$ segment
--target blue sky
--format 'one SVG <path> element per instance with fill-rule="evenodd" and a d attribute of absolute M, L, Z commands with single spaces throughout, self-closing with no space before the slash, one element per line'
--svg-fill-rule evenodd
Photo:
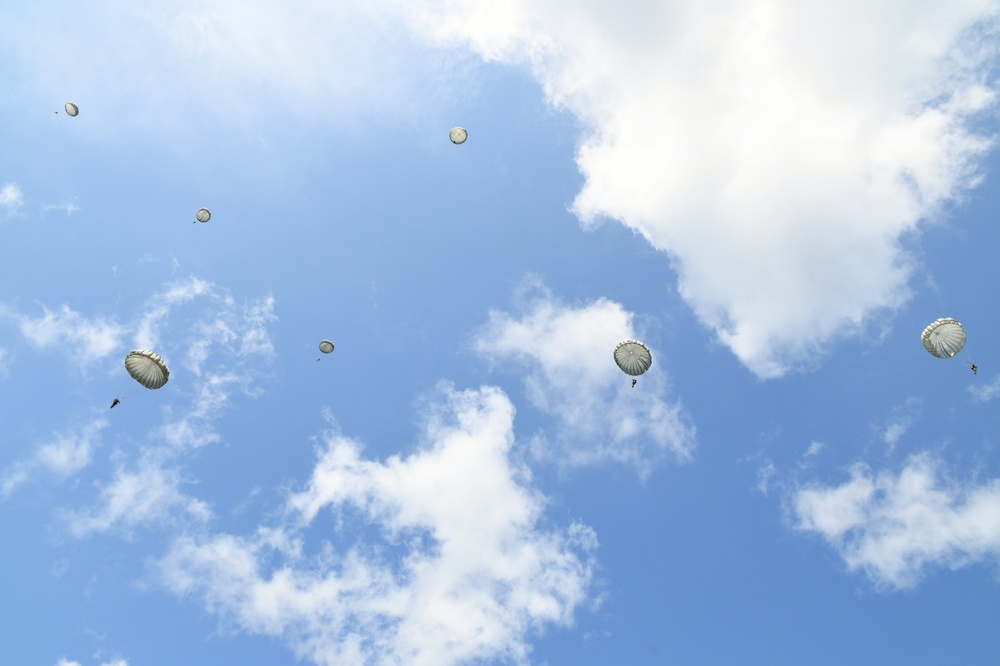
<path fill-rule="evenodd" d="M 788 3 L 386 2 L 164 2 L 151 9 L 45 2 L 0 8 L 0 517 L 5 661 L 63 666 L 248 663 L 377 664 L 993 663 L 999 654 L 1000 473 L 996 438 L 1000 372 L 994 299 L 1000 232 L 997 3 L 850 3 L 821 9 Z M 945 362 L 928 355 L 918 340 L 925 325 L 952 316 L 968 329 L 967 353 Z M 122 359 L 132 348 L 153 348 L 171 367 L 168 385 L 149 392 L 126 375 Z M 646 341 L 655 360 L 634 389 L 611 360 L 615 343 L 628 337 Z M 463 146 L 447 141 L 456 124 L 470 131 Z M 198 208 L 212 209 L 210 223 L 193 224 Z M 337 345 L 317 362 L 321 338 Z"/>

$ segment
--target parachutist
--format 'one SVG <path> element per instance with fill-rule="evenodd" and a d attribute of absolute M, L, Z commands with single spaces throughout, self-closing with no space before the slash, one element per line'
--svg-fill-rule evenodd
<path fill-rule="evenodd" d="M 652 357 L 648 348 L 641 342 L 629 339 L 621 342 L 616 346 L 613 356 L 616 363 L 621 370 L 633 378 L 632 387 L 636 385 L 636 378 L 646 372 L 652 364 Z"/>
<path fill-rule="evenodd" d="M 974 364 L 970 364 L 970 368 L 971 368 L 975 376 L 976 373 L 977 375 L 977 370 L 978 370 L 977 366 Z"/>
<path fill-rule="evenodd" d="M 129 374 L 140 384 L 149 389 L 159 389 L 168 382 L 170 372 L 166 364 L 160 356 L 150 350 L 132 350 L 125 359 L 125 367 Z"/>
<path fill-rule="evenodd" d="M 110 406 L 110 408 L 113 408 L 120 403 L 120 399 L 117 397 L 116 397 Z"/>

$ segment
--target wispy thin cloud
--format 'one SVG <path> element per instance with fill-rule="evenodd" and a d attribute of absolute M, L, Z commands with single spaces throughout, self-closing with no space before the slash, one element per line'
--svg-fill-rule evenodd
<path fill-rule="evenodd" d="M 187 519 L 203 522 L 212 517 L 212 511 L 206 502 L 188 496 L 181 490 L 184 481 L 179 468 L 167 466 L 151 456 L 140 461 L 138 465 L 130 468 L 118 467 L 111 482 L 101 485 L 98 501 L 94 507 L 64 511 L 63 516 L 71 534 L 77 537 L 83 537 L 115 528 L 126 533 L 141 525 L 152 523 L 178 522 Z"/>
<path fill-rule="evenodd" d="M 212 369 L 198 376 L 194 383 L 194 392 L 187 408 L 171 410 L 160 425 L 151 428 L 146 443 L 141 447 L 138 462 L 119 465 L 112 479 L 97 482 L 98 494 L 93 505 L 65 512 L 64 517 L 71 533 L 80 537 L 100 532 L 115 531 L 127 534 L 138 527 L 159 524 L 203 523 L 213 517 L 212 507 L 184 490 L 196 487 L 196 481 L 183 475 L 183 457 L 190 451 L 221 441 L 222 437 L 216 428 L 216 421 L 224 414 L 234 389 L 249 395 L 256 376 L 230 354 L 216 350 Z M 226 371 L 220 368 L 227 360 L 231 363 Z"/>
<path fill-rule="evenodd" d="M 80 207 L 75 204 L 70 202 L 58 204 L 47 204 L 42 207 L 42 211 L 43 213 L 55 210 L 64 211 L 67 217 L 81 210 Z"/>
<path fill-rule="evenodd" d="M 5 183 L 0 189 L 0 220 L 17 215 L 24 200 L 22 191 L 18 185 L 14 183 Z"/>
<path fill-rule="evenodd" d="M 767 460 L 758 468 L 757 475 L 757 483 L 755 487 L 757 491 L 766 496 L 767 496 L 770 489 L 771 480 L 778 472 L 777 468 L 771 460 Z"/>
<path fill-rule="evenodd" d="M 156 294 L 149 300 L 145 311 L 135 328 L 134 339 L 135 346 L 139 348 L 155 348 L 159 341 L 159 330 L 164 320 L 176 306 L 189 302 L 199 297 L 212 294 L 212 285 L 208 282 L 196 277 L 190 277 L 184 280 L 171 284 L 162 292 Z"/>
<path fill-rule="evenodd" d="M 967 389 L 975 402 L 988 402 L 1000 397 L 1000 373 L 991 380 L 984 384 L 976 384 L 971 386 Z"/>
<path fill-rule="evenodd" d="M 879 428 L 879 437 L 886 445 L 890 453 L 894 451 L 896 446 L 899 441 L 911 427 L 919 416 L 921 409 L 921 399 L 913 397 L 906 399 L 904 404 L 894 408 L 886 420 Z"/>
<path fill-rule="evenodd" d="M 184 359 L 184 365 L 193 371 L 186 381 L 189 404 L 164 410 L 161 423 L 151 423 L 141 444 L 133 455 L 116 450 L 112 478 L 95 480 L 94 504 L 67 508 L 61 512 L 71 533 L 80 537 L 102 532 L 115 531 L 127 534 L 141 526 L 189 521 L 202 522 L 212 517 L 210 506 L 188 493 L 193 481 L 182 476 L 184 454 L 221 440 L 216 424 L 235 392 L 253 396 L 260 392 L 255 385 L 274 352 L 268 327 L 275 319 L 275 299 L 271 296 L 239 302 L 217 286 L 194 277 L 172 283 L 152 296 L 133 321 L 122 323 L 85 315 L 66 306 L 35 319 L 3 308 L 0 314 L 17 321 L 26 339 L 35 347 L 46 349 L 72 338 L 83 362 L 99 359 L 115 351 L 123 352 L 120 341 L 130 330 L 135 332 L 137 343 L 158 341 L 157 349 L 167 358 L 174 351 Z M 104 416 L 53 438 L 39 447 L 31 458 L 13 464 L 0 475 L 0 492 L 4 497 L 42 471 L 64 478 L 76 474 L 90 463 L 102 432 L 109 422 Z M 183 311 L 183 325 L 171 326 L 171 315 Z M 128 409 L 131 398 L 123 395 L 121 409 Z M 172 381 L 177 381 L 177 369 L 172 367 Z"/>
<path fill-rule="evenodd" d="M 483 661 L 528 662 L 528 634 L 549 625 L 569 625 L 577 608 L 587 599 L 596 539 L 591 529 L 578 523 L 561 530 L 541 527 L 544 498 L 525 484 L 526 474 L 511 461 L 514 407 L 499 389 L 489 388 L 463 392 L 442 385 L 442 401 L 429 414 L 420 451 L 407 456 L 393 456 L 383 462 L 363 457 L 361 444 L 336 433 L 326 435 L 308 484 L 288 497 L 286 521 L 244 537 L 221 533 L 180 537 L 153 570 L 169 591 L 193 598 L 232 625 L 250 633 L 283 637 L 299 658 L 328 666 L 391 663 L 447 665 Z M 335 516 L 339 537 L 316 548 L 305 548 L 310 529 L 323 513 Z M 372 541 L 347 532 L 360 517 L 381 536 Z"/>
<path fill-rule="evenodd" d="M 58 347 L 72 350 L 72 360 L 79 364 L 87 364 L 99 360 L 120 349 L 121 341 L 126 329 L 113 318 L 87 317 L 65 305 L 53 311 L 43 307 L 44 316 L 34 317 L 13 313 L 8 310 L 0 310 L 17 321 L 22 335 L 33 346 L 39 349 Z M 65 345 L 65 340 L 72 340 L 74 345 Z"/>
<path fill-rule="evenodd" d="M 77 474 L 91 463 L 94 450 L 100 445 L 102 431 L 109 425 L 105 418 L 97 418 L 73 431 L 53 434 L 52 440 L 40 445 L 32 457 L 13 464 L 0 475 L 0 497 L 7 497 L 18 487 L 30 479 L 32 475 L 40 471 L 50 474 L 61 480 Z"/>
<path fill-rule="evenodd" d="M 117 659 L 110 661 L 102 661 L 98 666 L 128 666 L 127 660 L 122 659 Z M 81 662 L 61 658 L 56 662 L 55 666 L 84 666 Z"/>
<path fill-rule="evenodd" d="M 521 313 L 514 315 L 498 310 L 490 311 L 488 323 L 474 334 L 473 350 L 493 362 L 523 372 L 527 398 L 534 407 L 557 418 L 557 426 L 547 438 L 538 440 L 538 454 L 569 465 L 592 465 L 614 460 L 631 465 L 644 477 L 665 457 L 688 461 L 695 446 L 694 428 L 679 402 L 668 403 L 665 373 L 654 352 L 653 369 L 641 377 L 635 389 L 613 361 L 612 351 L 620 340 L 636 337 L 631 314 L 613 300 L 601 299 L 576 307 L 563 304 L 544 287 L 536 283 L 521 296 Z"/>

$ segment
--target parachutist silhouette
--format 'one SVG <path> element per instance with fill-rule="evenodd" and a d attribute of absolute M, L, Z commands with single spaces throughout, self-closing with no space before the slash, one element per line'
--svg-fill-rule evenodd
<path fill-rule="evenodd" d="M 632 379 L 632 388 L 634 388 L 637 382 L 637 379 Z"/>
<path fill-rule="evenodd" d="M 978 369 L 976 365 L 970 363 L 970 367 L 975 375 L 976 374 Z"/>
<path fill-rule="evenodd" d="M 113 401 L 110 407 L 111 408 L 113 408 L 120 403 L 120 400 L 117 396 Z"/>

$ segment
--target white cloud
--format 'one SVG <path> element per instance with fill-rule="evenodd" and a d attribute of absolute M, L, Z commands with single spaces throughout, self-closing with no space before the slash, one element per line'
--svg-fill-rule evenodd
<path fill-rule="evenodd" d="M 253 396 L 260 394 L 255 384 L 274 352 L 267 326 L 274 320 L 275 299 L 270 296 L 240 303 L 211 283 L 193 277 L 173 283 L 154 295 L 133 322 L 115 327 L 116 335 L 135 330 L 137 344 L 156 342 L 159 352 L 186 351 L 185 366 L 193 371 L 188 376 L 172 371 L 171 382 L 183 382 L 176 390 L 190 399 L 186 406 L 171 405 L 163 410 L 163 421 L 149 424 L 144 441 L 133 455 L 116 449 L 113 477 L 96 481 L 97 495 L 93 505 L 63 510 L 71 534 L 81 537 L 95 533 L 116 530 L 127 534 L 137 527 L 152 523 L 205 522 L 213 514 L 206 503 L 184 492 L 195 481 L 183 478 L 181 456 L 190 451 L 222 440 L 214 422 L 224 413 L 234 391 Z M 29 478 L 35 468 L 44 468 L 66 477 L 89 463 L 97 436 L 108 423 L 102 418 L 72 437 L 59 435 L 55 443 L 42 446 L 30 460 L 12 466 L 0 479 L 0 493 L 6 495 Z M 39 346 L 54 342 L 44 335 L 53 330 L 91 321 L 67 308 L 60 319 L 48 313 L 43 326 L 31 321 L 33 339 Z M 147 391 L 141 387 L 124 393 L 120 410 L 128 409 L 137 391 L 145 398 Z M 170 327 L 171 317 L 179 313 L 184 324 Z M 20 317 L 24 331 L 26 318 Z M 124 375 L 122 381 L 132 382 Z"/>
<path fill-rule="evenodd" d="M 266 325 L 278 320 L 274 312 L 275 299 L 269 296 L 247 307 L 244 316 L 245 329 L 241 338 L 240 355 L 258 355 L 271 356 L 274 352 L 274 348 Z"/>
<path fill-rule="evenodd" d="M 805 454 L 807 458 L 816 456 L 826 447 L 822 442 L 816 441 L 811 442 L 809 447 Z"/>
<path fill-rule="evenodd" d="M 166 290 L 153 296 L 150 300 L 145 313 L 138 322 L 134 336 L 134 343 L 137 348 L 149 349 L 158 347 L 160 328 L 171 311 L 177 306 L 191 301 L 199 297 L 212 294 L 212 284 L 194 276 L 167 286 Z"/>
<path fill-rule="evenodd" d="M 43 213 L 53 210 L 60 210 L 65 212 L 67 217 L 76 212 L 81 210 L 78 206 L 70 202 L 59 204 L 48 204 L 43 206 L 42 209 Z"/>
<path fill-rule="evenodd" d="M 758 468 L 757 475 L 758 481 L 756 487 L 757 491 L 766 496 L 769 492 L 771 480 L 778 472 L 777 468 L 771 460 L 767 460 L 763 465 Z"/>
<path fill-rule="evenodd" d="M 526 664 L 530 650 L 528 635 L 550 624 L 568 625 L 587 594 L 592 572 L 589 553 L 597 544 L 592 530 L 577 523 L 562 531 L 542 527 L 544 499 L 528 486 L 529 473 L 511 463 L 514 408 L 504 394 L 494 387 L 462 392 L 443 386 L 444 401 L 428 418 L 422 448 L 409 456 L 393 456 L 384 462 L 362 458 L 360 444 L 340 435 L 328 434 L 307 487 L 289 496 L 286 525 L 260 529 L 248 539 L 224 534 L 180 538 L 155 568 L 162 583 L 174 593 L 196 597 L 207 609 L 248 632 L 283 637 L 299 657 L 318 664 L 426 664 L 435 666 L 497 660 Z M 330 513 L 337 527 L 336 539 L 323 542 L 314 555 L 306 555 L 306 529 L 321 530 L 320 516 Z M 373 540 L 348 531 L 360 519 L 379 529 Z"/>
<path fill-rule="evenodd" d="M 0 189 L 0 211 L 2 211 L 0 218 L 9 217 L 17 214 L 20 207 L 23 203 L 23 194 L 19 186 L 13 183 L 5 183 Z"/>
<path fill-rule="evenodd" d="M 908 431 L 920 414 L 921 399 L 911 397 L 907 399 L 903 405 L 893 409 L 888 419 L 881 429 L 880 438 L 887 446 L 889 452 L 894 451 L 896 445 L 903 435 Z"/>
<path fill-rule="evenodd" d="M 234 355 L 270 359 L 275 353 L 267 326 L 276 320 L 274 296 L 270 296 L 240 304 L 212 283 L 193 276 L 170 284 L 149 299 L 139 317 L 123 324 L 110 317 L 87 317 L 63 304 L 56 312 L 42 306 L 44 315 L 37 318 L 22 314 L 0 304 L 0 314 L 18 323 L 21 333 L 30 344 L 38 349 L 63 348 L 72 352 L 70 356 L 77 364 L 86 364 L 103 358 L 116 351 L 125 354 L 122 339 L 131 332 L 135 348 L 156 349 L 167 360 L 163 347 L 176 347 L 178 340 L 184 339 L 184 366 L 197 376 L 201 375 L 202 367 L 212 348 L 219 347 Z M 212 305 L 211 313 L 196 312 L 194 321 L 189 321 L 183 333 L 175 333 L 170 345 L 161 341 L 161 330 L 168 325 L 172 312 L 198 299 L 207 299 Z M 0 376 L 4 370 L 5 351 L 0 348 Z"/>
<path fill-rule="evenodd" d="M 215 430 L 212 423 L 230 403 L 233 388 L 240 388 L 244 394 L 251 395 L 257 394 L 251 389 L 253 374 L 237 364 L 233 364 L 238 372 L 207 372 L 199 376 L 194 383 L 194 390 L 190 407 L 174 417 L 167 420 L 158 428 L 153 430 L 153 436 L 166 444 L 172 455 L 176 455 L 186 449 L 194 449 L 219 441 L 221 437 Z"/>
<path fill-rule="evenodd" d="M 959 568 L 977 562 L 1000 560 L 1000 478 L 981 483 L 956 481 L 946 477 L 943 463 L 927 454 L 911 456 L 899 472 L 885 471 L 875 473 L 861 464 L 852 468 L 850 480 L 838 486 L 809 485 L 798 488 L 792 495 L 792 509 L 798 530 L 818 534 L 837 550 L 851 571 L 863 571 L 879 586 L 894 589 L 910 588 L 916 585 L 930 567 Z"/>
<path fill-rule="evenodd" d="M 641 377 L 635 389 L 613 361 L 612 352 L 619 341 L 636 337 L 631 314 L 616 302 L 601 298 L 578 308 L 564 305 L 543 288 L 536 288 L 533 295 L 525 297 L 520 318 L 501 311 L 490 311 L 489 322 L 477 332 L 473 343 L 475 351 L 494 362 L 512 361 L 524 369 L 527 397 L 533 406 L 558 418 L 559 425 L 553 441 L 545 443 L 542 453 L 568 465 L 588 465 L 613 460 L 633 465 L 644 476 L 668 454 L 680 460 L 688 460 L 695 445 L 694 430 L 681 406 L 665 401 L 667 383 L 662 367 L 658 368 L 655 349 L 652 370 Z"/>
<path fill-rule="evenodd" d="M 275 111 L 306 124 L 353 125 L 360 132 L 378 117 L 391 116 L 398 122 L 414 122 L 413 117 L 451 92 L 439 79 L 461 71 L 447 60 L 453 56 L 414 43 L 412 37 L 383 3 L 302 1 L 290 12 L 286 6 L 266 0 L 231 1 L 168 0 L 153 7 L 97 1 L 86 9 L 68 8 L 57 16 L 19 13 L 20 25 L 31 22 L 33 38 L 0 22 L 0 38 L 14 58 L 26 61 L 18 70 L 37 72 L 30 80 L 18 81 L 23 88 L 72 90 L 89 122 L 87 130 L 111 135 L 136 129 L 170 135 L 218 130 L 222 122 L 229 132 L 239 127 L 264 148 L 283 139 L 284 132 L 265 119 Z M 79 61 L 68 63 L 59 45 L 72 42 Z M 198 114 L 203 123 L 184 122 L 192 114 Z M 265 98 L 267 103 L 248 104 L 247 100 Z"/>
<path fill-rule="evenodd" d="M 115 660 L 101 663 L 100 666 L 128 666 L 127 661 L 123 659 L 117 659 Z M 83 666 L 80 662 L 68 660 L 62 657 L 56 664 L 56 666 Z"/>
<path fill-rule="evenodd" d="M 52 347 L 61 347 L 71 352 L 71 357 L 76 363 L 85 364 L 103 358 L 119 348 L 125 329 L 112 319 L 93 318 L 89 319 L 63 304 L 55 313 L 43 307 L 44 315 L 38 319 L 23 315 L 12 315 L 19 323 L 20 330 L 25 339 L 36 348 L 45 349 Z"/>
<path fill-rule="evenodd" d="M 1000 397 L 1000 373 L 991 380 L 983 385 L 975 384 L 971 386 L 967 389 L 975 401 L 980 402 L 987 402 Z"/>
<path fill-rule="evenodd" d="M 275 300 L 272 295 L 248 302 L 242 306 L 238 306 L 232 298 L 215 296 L 219 306 L 216 317 L 206 318 L 198 322 L 194 329 L 196 334 L 188 347 L 184 363 L 193 374 L 201 376 L 202 366 L 212 346 L 221 346 L 233 354 L 242 357 L 254 356 L 269 359 L 273 357 L 275 352 L 268 325 L 278 320 L 274 312 Z"/>
<path fill-rule="evenodd" d="M 140 525 L 152 522 L 176 521 L 183 517 L 203 522 L 212 517 L 212 511 L 206 503 L 186 495 L 180 489 L 183 480 L 179 469 L 168 467 L 154 457 L 146 457 L 134 469 L 118 468 L 112 481 L 101 487 L 97 507 L 64 512 L 70 532 L 75 536 L 80 537 L 117 528 L 127 532 Z"/>
<path fill-rule="evenodd" d="M 52 473 L 61 479 L 74 475 L 91 463 L 92 453 L 99 444 L 102 431 L 109 425 L 105 418 L 97 418 L 70 434 L 56 433 L 52 442 L 42 444 L 31 458 L 12 464 L 0 477 L 0 497 L 7 497 L 19 486 L 29 479 L 33 471 L 39 469 Z"/>
<path fill-rule="evenodd" d="M 968 129 L 980 113 L 995 106 L 996 92 L 988 73 L 997 56 L 996 4 L 980 0 L 945 3 L 902 0 L 837 3 L 822 7 L 778 0 L 649 3 L 642 0 L 622 3 L 516 0 L 500 3 L 454 0 L 450 2 L 396 2 L 420 34 L 439 44 L 467 46 L 487 59 L 528 63 L 552 102 L 573 112 L 588 128 L 576 159 L 586 181 L 573 206 L 587 226 L 604 215 L 622 221 L 668 255 L 679 276 L 680 291 L 700 319 L 759 377 L 775 377 L 815 360 L 829 341 L 856 334 L 874 315 L 905 303 L 913 261 L 900 247 L 900 238 L 979 182 L 977 166 L 992 142 Z"/>

